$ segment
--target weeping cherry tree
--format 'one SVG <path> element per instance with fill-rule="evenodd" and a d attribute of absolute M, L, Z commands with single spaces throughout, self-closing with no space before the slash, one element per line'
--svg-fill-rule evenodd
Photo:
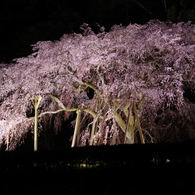
<path fill-rule="evenodd" d="M 194 139 L 195 103 L 195 82 L 195 25 L 188 23 L 180 23 L 176 24 L 157 21 L 151 21 L 144 25 L 131 24 L 126 27 L 114 25 L 108 33 L 102 26 L 96 35 L 86 23 L 81 26 L 83 34 L 66 34 L 58 41 L 41 41 L 33 45 L 33 53 L 27 57 L 15 59 L 12 64 L 0 64 L 0 71 L 0 145 L 6 144 L 8 150 L 12 150 L 22 143 L 27 132 L 34 132 L 35 118 L 38 118 L 37 128 L 39 132 L 44 131 L 50 124 L 56 133 L 62 130 L 63 122 L 69 119 L 71 113 L 76 112 L 75 126 L 71 146 L 100 145 L 104 144 L 108 145 L 157 142 L 162 141 L 179 141 L 183 139 Z M 34 114 L 34 107 L 31 100 L 36 97 L 41 97 L 36 114 Z M 87 96 L 88 91 L 93 92 L 92 98 Z"/>

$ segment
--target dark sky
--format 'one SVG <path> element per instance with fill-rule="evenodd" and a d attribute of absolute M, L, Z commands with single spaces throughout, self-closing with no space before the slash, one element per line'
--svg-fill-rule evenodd
<path fill-rule="evenodd" d="M 185 20 L 193 19 L 193 13 L 189 11 L 194 11 L 195 3 L 191 0 L 133 0 L 64 0 L 0 0 L 0 22 L 1 26 L 0 35 L 0 41 L 1 45 L 0 50 L 0 63 L 5 62 L 9 62 L 14 58 L 26 56 L 31 53 L 31 45 L 41 40 L 56 40 L 66 33 L 79 32 L 80 25 L 84 23 L 89 23 L 91 27 L 95 30 L 97 29 L 96 23 L 106 27 L 107 31 L 113 24 L 120 24 L 127 25 L 130 23 L 136 23 L 143 24 L 152 19 L 166 20 L 168 19 L 174 22 Z M 192 15 L 186 18 L 180 16 L 183 10 Z"/>

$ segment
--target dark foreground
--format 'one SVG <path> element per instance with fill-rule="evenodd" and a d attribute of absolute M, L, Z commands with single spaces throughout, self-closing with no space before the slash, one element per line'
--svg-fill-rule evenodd
<path fill-rule="evenodd" d="M 115 195 L 120 194 L 128 194 L 132 195 L 139 194 L 189 194 L 194 193 L 195 179 L 195 144 L 191 142 L 179 144 L 164 144 L 124 146 L 102 147 L 93 147 L 68 149 L 60 151 L 32 153 L 24 152 L 16 152 L 0 153 L 1 170 L 0 171 L 1 176 L 0 181 L 0 194 L 25 194 L 29 195 L 50 194 L 71 194 L 69 195 L 78 194 L 93 194 L 103 195 L 110 194 Z"/>

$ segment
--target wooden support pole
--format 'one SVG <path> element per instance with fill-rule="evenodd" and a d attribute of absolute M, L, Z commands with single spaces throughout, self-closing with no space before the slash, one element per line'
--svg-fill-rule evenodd
<path fill-rule="evenodd" d="M 33 103 L 35 111 L 34 122 L 34 150 L 35 152 L 38 151 L 38 111 L 39 105 L 41 101 L 42 97 L 41 96 L 37 96 L 31 99 Z"/>
<path fill-rule="evenodd" d="M 94 138 L 93 140 L 97 126 L 97 122 L 95 118 L 94 117 L 93 122 L 92 129 L 90 139 L 90 143 L 89 144 L 90 146 L 93 145 Z"/>
<path fill-rule="evenodd" d="M 75 127 L 74 132 L 72 143 L 71 147 L 75 147 L 77 143 L 76 144 L 78 137 L 79 139 L 78 135 L 79 136 L 80 127 L 81 115 L 81 111 L 79 110 L 76 111 L 77 114 Z"/>
<path fill-rule="evenodd" d="M 38 151 L 38 107 L 35 106 L 35 117 L 34 132 L 34 151 Z"/>

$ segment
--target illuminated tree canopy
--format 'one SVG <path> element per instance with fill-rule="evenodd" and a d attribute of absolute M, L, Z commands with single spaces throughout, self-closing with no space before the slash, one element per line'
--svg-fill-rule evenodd
<path fill-rule="evenodd" d="M 195 76 L 195 25 L 188 23 L 181 23 L 175 24 L 156 21 L 151 21 L 144 25 L 113 26 L 110 32 L 105 32 L 103 27 L 100 27 L 100 32 L 96 35 L 86 23 L 81 26 L 83 34 L 66 34 L 58 41 L 53 42 L 49 41 L 37 42 L 33 47 L 33 53 L 27 57 L 15 59 L 13 64 L 0 64 L 0 71 L 0 144 L 6 143 L 8 150 L 15 149 L 17 145 L 21 143 L 26 133 L 33 130 L 34 120 L 33 107 L 31 99 L 38 95 L 42 97 L 39 108 L 39 131 L 44 130 L 51 121 L 55 132 L 61 130 L 62 123 L 75 111 L 77 115 L 72 146 L 97 145 L 105 144 L 142 143 L 165 141 L 175 141 L 183 139 L 193 139 L 195 134 L 194 130 L 195 108 L 193 97 L 195 93 L 195 86 L 194 82 Z M 86 93 L 93 90 L 94 94 L 90 99 Z"/>

